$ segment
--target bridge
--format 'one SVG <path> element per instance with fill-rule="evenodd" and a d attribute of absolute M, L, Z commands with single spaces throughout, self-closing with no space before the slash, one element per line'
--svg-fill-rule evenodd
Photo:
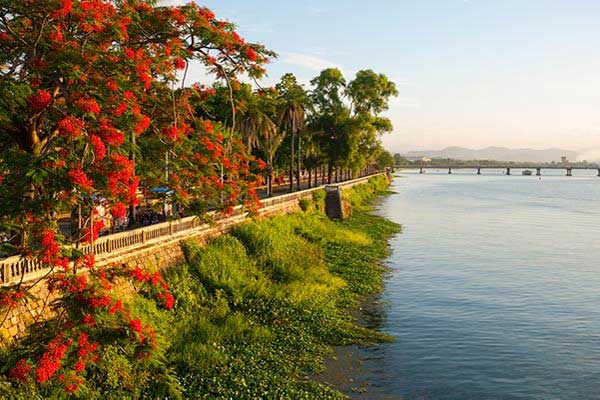
<path fill-rule="evenodd" d="M 542 170 L 565 170 L 567 176 L 573 176 L 573 170 L 597 170 L 597 176 L 600 176 L 600 167 L 597 165 L 579 166 L 559 165 L 546 165 L 524 164 L 511 164 L 509 165 L 486 166 L 448 165 L 398 165 L 394 167 L 397 169 L 417 169 L 422 175 L 427 169 L 448 170 L 448 174 L 452 174 L 452 170 L 475 170 L 477 175 L 481 175 L 483 169 L 504 170 L 506 175 L 511 175 L 511 170 L 517 169 L 530 170 L 536 170 L 536 176 L 542 176 Z"/>

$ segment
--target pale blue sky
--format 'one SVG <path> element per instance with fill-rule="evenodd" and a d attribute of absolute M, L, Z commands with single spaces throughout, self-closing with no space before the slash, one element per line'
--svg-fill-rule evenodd
<path fill-rule="evenodd" d="M 398 83 L 400 97 L 394 101 L 389 113 L 395 125 L 395 132 L 385 137 L 385 144 L 393 151 L 442 147 L 452 145 L 471 147 L 498 146 L 543 148 L 555 146 L 596 153 L 586 154 L 587 158 L 600 158 L 600 0 L 379 0 L 361 1 L 349 0 L 295 1 L 237 0 L 223 1 L 207 0 L 196 2 L 214 10 L 218 17 L 228 19 L 238 24 L 240 33 L 249 40 L 263 43 L 280 54 L 280 58 L 268 67 L 269 77 L 264 84 L 275 82 L 284 72 L 294 72 L 302 81 L 308 81 L 322 69 L 331 66 L 339 66 L 349 78 L 359 69 L 370 68 L 386 74 Z M 175 5 L 183 1 L 164 1 Z"/>

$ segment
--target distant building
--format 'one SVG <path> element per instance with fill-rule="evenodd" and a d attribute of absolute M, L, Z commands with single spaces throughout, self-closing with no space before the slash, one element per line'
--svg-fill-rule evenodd
<path fill-rule="evenodd" d="M 420 160 L 420 161 L 425 162 L 431 162 L 431 159 L 426 157 L 422 157 Z"/>
<path fill-rule="evenodd" d="M 562 156 L 561 159 L 561 163 L 564 164 L 568 163 L 569 162 L 566 156 Z"/>

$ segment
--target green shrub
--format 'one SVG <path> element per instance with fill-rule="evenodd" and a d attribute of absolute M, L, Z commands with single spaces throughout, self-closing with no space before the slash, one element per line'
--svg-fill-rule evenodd
<path fill-rule="evenodd" d="M 309 211 L 313 209 L 313 202 L 307 199 L 300 199 L 299 202 L 299 206 L 303 212 Z"/>
<path fill-rule="evenodd" d="M 173 313 L 161 310 L 150 300 L 139 298 L 132 302 L 130 309 L 155 328 L 159 354 L 152 366 L 140 369 L 125 357 L 127 350 L 116 346 L 106 347 L 97 368 L 89 372 L 88 381 L 96 383 L 82 388 L 78 396 L 88 399 L 140 399 L 144 398 L 243 399 L 270 398 L 293 399 L 342 399 L 347 397 L 333 389 L 305 377 L 322 371 L 324 358 L 331 354 L 331 345 L 366 344 L 390 340 L 388 336 L 356 325 L 349 311 L 362 296 L 381 290 L 383 268 L 379 262 L 387 253 L 387 239 L 400 229 L 398 225 L 359 210 L 348 220 L 332 222 L 321 212 L 315 210 L 247 223 L 232 230 L 231 234 L 214 239 L 206 247 L 189 240 L 183 247 L 187 264 L 166 271 L 165 277 L 177 302 Z M 57 398 L 51 393 L 41 393 L 26 385 L 16 387 L 0 377 L 0 399 L 28 399 Z M 362 207 L 383 185 L 379 180 L 364 188 L 354 187 L 349 195 Z M 315 202 L 324 200 L 317 194 L 313 196 Z"/>
<path fill-rule="evenodd" d="M 347 190 L 343 191 L 344 198 L 349 201 L 353 209 L 368 209 L 368 205 L 378 196 L 382 194 L 388 193 L 389 180 L 386 175 L 379 175 L 369 179 L 367 183 L 355 186 Z"/>
<path fill-rule="evenodd" d="M 321 212 L 325 212 L 325 203 L 326 193 L 324 189 L 320 189 L 313 192 L 313 200 L 316 210 Z"/>

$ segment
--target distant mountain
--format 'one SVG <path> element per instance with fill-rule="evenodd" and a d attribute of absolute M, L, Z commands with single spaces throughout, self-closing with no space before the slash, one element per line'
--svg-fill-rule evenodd
<path fill-rule="evenodd" d="M 554 148 L 541 150 L 531 149 L 512 149 L 500 147 L 489 147 L 481 149 L 471 149 L 459 147 L 448 147 L 442 150 L 420 151 L 412 151 L 402 154 L 409 159 L 413 159 L 425 157 L 430 158 L 449 158 L 461 160 L 494 160 L 498 161 L 535 162 L 544 162 L 561 161 L 561 157 L 565 157 L 569 160 L 573 161 L 577 160 L 578 153 L 573 151 Z"/>

